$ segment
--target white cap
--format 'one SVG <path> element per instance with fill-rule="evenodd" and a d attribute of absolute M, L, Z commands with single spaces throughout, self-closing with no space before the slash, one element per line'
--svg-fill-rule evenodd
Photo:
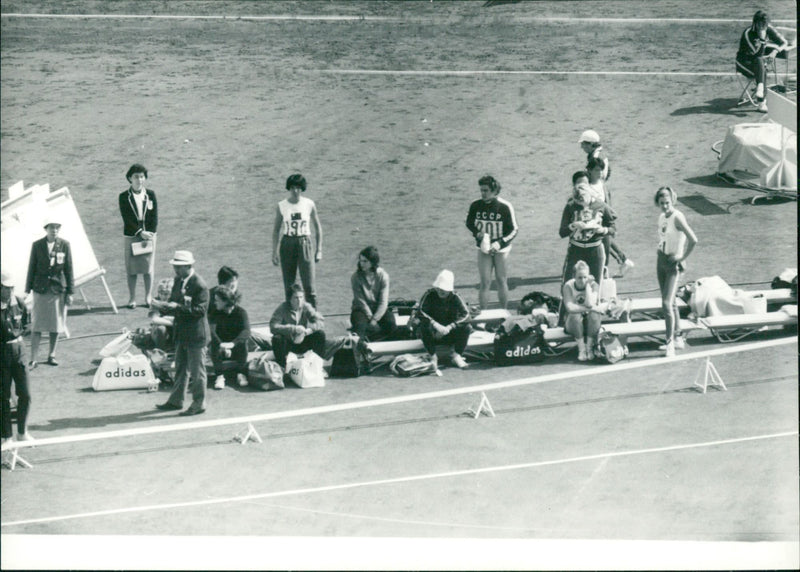
<path fill-rule="evenodd" d="M 592 130 L 585 130 L 581 135 L 579 139 L 579 143 L 587 142 L 590 143 L 600 143 L 600 136 L 596 131 Z"/>
<path fill-rule="evenodd" d="M 0 281 L 2 286 L 7 287 L 13 287 L 14 285 L 13 279 L 10 273 L 3 270 L 0 276 Z"/>
<path fill-rule="evenodd" d="M 45 219 L 43 226 L 45 229 L 49 226 L 52 225 L 56 225 L 59 227 L 61 226 L 61 222 L 55 217 L 52 215 L 48 215 Z"/>
<path fill-rule="evenodd" d="M 438 288 L 445 291 L 450 292 L 454 291 L 454 276 L 452 271 L 446 270 L 442 270 L 438 275 L 433 283 L 433 287 Z"/>

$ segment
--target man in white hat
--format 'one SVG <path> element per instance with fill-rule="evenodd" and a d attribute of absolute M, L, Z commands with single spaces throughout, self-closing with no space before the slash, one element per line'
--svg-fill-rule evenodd
<path fill-rule="evenodd" d="M 467 363 L 463 357 L 463 353 L 467 345 L 471 329 L 469 323 L 470 313 L 468 307 L 464 301 L 454 290 L 454 274 L 448 270 L 442 270 L 433 282 L 432 287 L 423 294 L 419 304 L 420 334 L 426 351 L 430 354 L 433 361 L 438 365 L 435 350 L 437 345 L 448 345 L 452 346 L 450 357 L 452 364 L 459 368 L 467 368 Z"/>
<path fill-rule="evenodd" d="M 192 394 L 192 403 L 186 410 L 181 412 L 181 416 L 199 415 L 205 412 L 205 401 L 207 377 L 205 366 L 207 347 L 210 341 L 210 331 L 207 315 L 209 300 L 209 291 L 203 279 L 195 273 L 193 266 L 195 261 L 191 251 L 177 250 L 171 262 L 175 273 L 175 277 L 169 301 L 165 302 L 155 299 L 151 301 L 151 305 L 165 314 L 174 315 L 175 362 L 176 370 L 174 389 L 165 403 L 155 406 L 161 410 L 182 410 L 187 384 Z"/>
<path fill-rule="evenodd" d="M 46 364 L 54 366 L 58 365 L 55 355 L 59 334 L 65 331 L 66 307 L 71 305 L 74 287 L 73 266 L 70 243 L 58 236 L 61 226 L 60 220 L 48 216 L 44 225 L 46 236 L 32 243 L 25 289 L 26 293 L 33 291 L 33 301 L 31 335 L 31 354 L 29 368 L 37 367 L 37 355 L 42 333 L 46 331 L 49 335 L 49 352 Z"/>
<path fill-rule="evenodd" d="M 27 312 L 21 299 L 13 294 L 13 281 L 10 274 L 4 271 L 0 273 L 1 293 L 0 297 L 2 332 L 0 339 L 0 377 L 2 381 L 2 442 L 4 443 L 13 437 L 11 417 L 11 388 L 14 383 L 18 400 L 17 405 L 17 422 L 18 438 L 21 442 L 34 439 L 26 430 L 27 417 L 31 400 L 30 396 L 23 338 L 23 334 L 27 325 Z"/>
<path fill-rule="evenodd" d="M 593 130 L 586 130 L 580 135 L 579 142 L 581 148 L 587 155 L 587 166 L 591 159 L 596 158 L 602 159 L 604 163 L 604 167 L 601 180 L 606 181 L 610 178 L 611 171 L 608 157 L 601 144 L 599 134 Z"/>

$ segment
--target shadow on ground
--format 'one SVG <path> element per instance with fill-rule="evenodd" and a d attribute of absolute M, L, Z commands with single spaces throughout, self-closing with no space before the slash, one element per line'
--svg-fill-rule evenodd
<path fill-rule="evenodd" d="M 735 98 L 716 98 L 705 102 L 703 105 L 687 107 L 674 110 L 670 115 L 673 116 L 681 116 L 699 114 L 713 114 L 730 115 L 738 117 L 746 117 L 752 114 L 754 108 L 742 107 L 736 107 L 738 100 Z"/>

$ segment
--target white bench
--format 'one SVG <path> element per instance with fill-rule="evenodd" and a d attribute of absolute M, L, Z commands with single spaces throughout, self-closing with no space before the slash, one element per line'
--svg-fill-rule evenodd
<path fill-rule="evenodd" d="M 785 304 L 796 303 L 796 298 L 792 297 L 790 288 L 782 289 L 754 290 L 753 291 L 745 290 L 741 292 L 754 296 L 763 296 L 766 300 L 768 304 Z M 631 313 L 651 313 L 661 311 L 661 298 L 654 297 L 652 298 L 632 299 L 630 309 Z M 688 304 L 681 299 L 677 299 L 677 305 L 679 309 L 689 308 Z"/>

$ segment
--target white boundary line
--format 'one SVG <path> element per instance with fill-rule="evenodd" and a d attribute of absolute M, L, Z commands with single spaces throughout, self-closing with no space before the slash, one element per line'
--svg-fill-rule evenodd
<path fill-rule="evenodd" d="M 581 456 L 569 458 L 469 469 L 382 479 L 344 484 L 313 487 L 283 491 L 201 500 L 123 508 L 21 520 L 1 523 L 0 526 L 6 527 L 130 513 L 211 505 L 325 492 L 365 487 L 481 474 L 604 459 L 691 449 L 795 436 L 798 436 L 798 430 L 771 434 L 694 443 Z"/>
<path fill-rule="evenodd" d="M 357 15 L 212 15 L 144 14 L 57 14 L 35 13 L 5 13 L 0 16 L 12 18 L 91 19 L 156 19 L 179 20 L 233 20 L 262 21 L 289 21 L 293 20 L 310 21 L 378 21 L 401 22 L 421 22 L 436 23 L 436 15 L 408 17 Z M 509 18 L 514 22 L 565 22 L 586 23 L 634 23 L 713 24 L 718 23 L 722 24 L 733 23 L 748 24 L 752 20 L 744 18 L 737 19 L 715 18 L 589 18 L 564 16 L 542 17 L 514 15 Z M 787 19 L 771 19 L 772 23 L 796 24 L 796 21 Z M 489 18 L 503 19 L 503 16 L 498 14 Z M 794 30 L 794 28 L 779 26 L 783 29 Z"/>
<path fill-rule="evenodd" d="M 762 349 L 775 346 L 798 343 L 796 336 L 736 345 L 682 354 L 672 358 L 657 357 L 638 361 L 622 361 L 612 365 L 599 365 L 594 367 L 545 375 L 459 388 L 330 405 L 230 418 L 147 427 L 38 439 L 34 441 L 13 441 L 3 444 L 2 451 L 14 449 L 141 435 L 238 424 L 243 425 L 249 423 L 309 415 L 335 412 L 382 405 L 386 405 L 481 392 L 554 381 L 599 375 L 654 366 L 664 367 L 676 363 L 714 356 Z"/>
<path fill-rule="evenodd" d="M 381 75 L 434 76 L 464 76 L 487 75 L 518 75 L 525 76 L 548 75 L 564 75 L 593 76 L 598 75 L 609 76 L 679 76 L 696 77 L 700 76 L 713 77 L 733 77 L 733 71 L 721 72 L 706 71 L 700 72 L 647 71 L 565 71 L 543 70 L 370 70 L 348 69 L 319 69 L 307 71 L 325 74 L 352 75 Z"/>

